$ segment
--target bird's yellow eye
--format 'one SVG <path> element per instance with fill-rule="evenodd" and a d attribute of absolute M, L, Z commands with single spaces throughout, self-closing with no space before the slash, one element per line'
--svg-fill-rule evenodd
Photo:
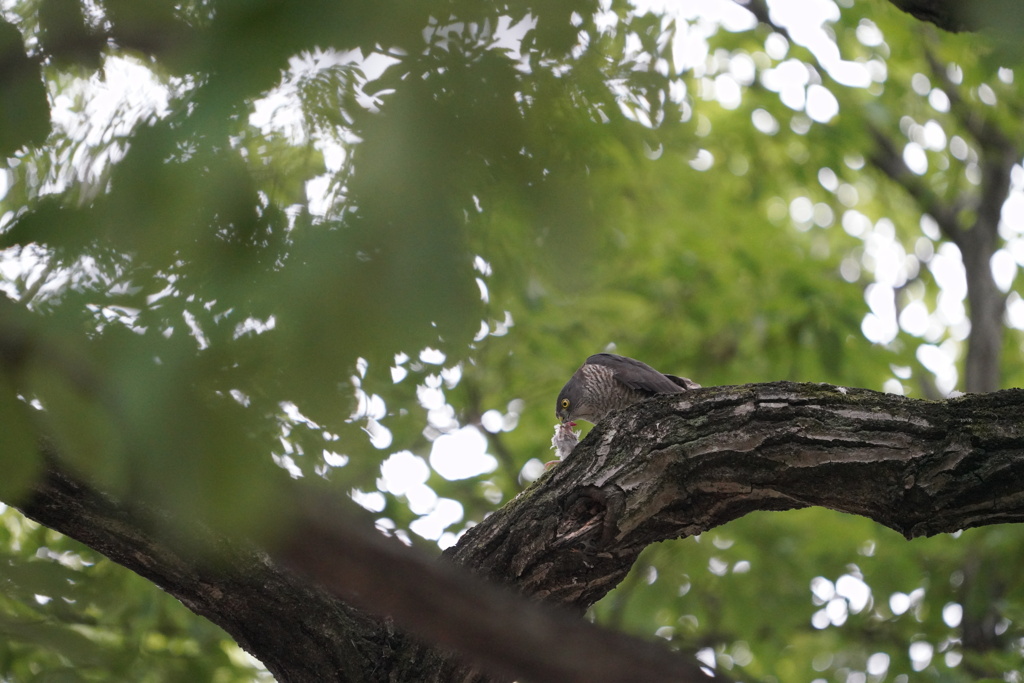
<path fill-rule="evenodd" d="M 563 409 L 567 409 L 568 408 L 570 404 L 570 400 L 567 398 L 563 398 L 560 403 Z"/>

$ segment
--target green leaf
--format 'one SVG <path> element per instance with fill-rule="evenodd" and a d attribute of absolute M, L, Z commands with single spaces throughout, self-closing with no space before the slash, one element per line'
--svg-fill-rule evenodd
<path fill-rule="evenodd" d="M 43 406 L 40 418 L 48 435 L 52 436 L 59 456 L 79 472 L 103 482 L 108 487 L 120 488 L 126 473 L 122 471 L 120 460 L 123 446 L 118 429 L 107 407 L 87 388 L 67 374 L 69 367 L 51 365 L 37 358 L 26 370 L 25 383 Z"/>
<path fill-rule="evenodd" d="M 88 25 L 80 0 L 42 0 L 39 6 L 40 40 L 44 50 L 61 66 L 78 65 L 94 70 L 100 67 L 103 40 L 93 32 Z"/>
<path fill-rule="evenodd" d="M 0 157 L 9 156 L 26 145 L 42 144 L 50 133 L 50 113 L 46 89 L 38 66 L 26 54 L 21 33 L 16 26 L 0 19 L 0 93 L 4 93 L 0 100 Z"/>
<path fill-rule="evenodd" d="M 27 494 L 41 472 L 42 465 L 35 428 L 35 411 L 29 407 L 23 399 L 18 397 L 15 388 L 7 379 L 6 374 L 0 371 L 0 456 L 3 474 L 0 478 L 0 500 L 14 502 L 20 500 Z"/>

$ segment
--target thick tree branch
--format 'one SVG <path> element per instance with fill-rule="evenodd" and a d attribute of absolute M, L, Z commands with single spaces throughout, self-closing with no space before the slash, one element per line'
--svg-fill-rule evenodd
<path fill-rule="evenodd" d="M 825 385 L 776 383 L 705 389 L 653 399 L 608 419 L 544 480 L 469 531 L 448 554 L 455 561 L 496 577 L 511 577 L 522 590 L 580 610 L 590 605 L 620 580 L 641 550 L 652 542 L 698 534 L 756 510 L 782 510 L 815 505 L 870 518 L 911 538 L 988 524 L 1024 521 L 1024 422 L 1017 413 L 1024 404 L 1024 391 L 1015 390 L 934 402 Z M 587 501 L 604 498 L 615 515 L 606 520 L 601 509 L 590 515 Z M 601 493 L 567 504 L 574 494 L 588 489 Z M 610 541 L 601 543 L 605 520 L 612 524 Z"/>
<path fill-rule="evenodd" d="M 958 32 L 988 31 L 1013 35 L 1019 35 L 1021 17 L 1015 4 L 992 0 L 973 0 L 967 3 L 960 0 L 889 0 L 894 6 L 922 21 L 931 23 L 947 31 Z"/>
<path fill-rule="evenodd" d="M 663 646 L 602 629 L 570 613 L 547 608 L 467 573 L 463 568 L 435 560 L 373 530 L 371 526 L 342 522 L 336 501 L 307 507 L 307 513 L 280 553 L 283 563 L 310 577 L 335 594 L 376 613 L 387 615 L 399 626 L 436 645 L 461 651 L 493 672 L 505 672 L 506 680 L 522 678 L 536 683 L 670 681 L 696 683 L 717 680 L 705 674 L 695 660 L 676 655 Z M 405 641 L 404 647 L 418 649 L 444 663 L 436 667 L 412 658 L 402 675 L 391 670 L 389 679 L 426 681 L 491 680 L 471 667 L 464 667 L 447 655 Z M 395 639 L 390 646 L 402 649 L 402 639 Z"/>
<path fill-rule="evenodd" d="M 261 660 L 279 681 L 351 681 L 355 683 L 368 680 L 359 673 L 372 670 L 380 656 L 379 623 L 366 614 L 328 596 L 316 586 L 274 565 L 265 554 L 255 551 L 251 545 L 226 539 L 194 525 L 180 529 L 176 540 L 154 532 L 154 527 L 168 528 L 154 519 L 159 513 L 141 506 L 117 503 L 51 465 L 27 502 L 16 505 L 26 516 L 79 541 L 146 578 L 184 603 L 188 608 L 225 629 L 245 649 Z M 218 562 L 211 562 L 211 551 L 217 551 Z"/>
<path fill-rule="evenodd" d="M 955 32 L 977 30 L 978 26 L 967 21 L 968 17 L 957 0 L 890 0 L 894 6 L 922 21 L 931 23 L 948 31 Z"/>
<path fill-rule="evenodd" d="M 974 0 L 970 3 L 959 0 L 890 0 L 891 4 L 920 21 L 932 24 L 946 31 L 955 33 L 984 31 L 994 35 L 1013 36 L 1019 35 L 1023 17 L 1016 5 L 998 0 Z M 767 19 L 768 13 L 766 0 L 733 0 L 738 4 L 747 7 L 762 23 L 773 24 Z"/>
<path fill-rule="evenodd" d="M 377 532 L 370 519 L 357 519 L 352 504 L 309 494 L 308 487 L 292 490 L 293 497 L 277 501 L 290 517 L 283 546 L 267 554 L 250 541 L 229 538 L 193 524 L 170 535 L 157 533 L 159 513 L 142 505 L 121 506 L 52 466 L 30 500 L 20 507 L 27 516 L 73 537 L 155 583 L 197 613 L 220 625 L 283 682 L 508 680 L 521 677 L 534 683 L 594 682 L 603 683 L 667 680 L 690 683 L 725 679 L 707 676 L 694 659 L 670 652 L 665 646 L 605 630 L 573 615 L 534 603 Z M 395 626 L 407 629 L 431 644 L 457 649 L 492 672 L 506 672 L 504 677 L 491 678 L 449 653 L 428 648 L 395 632 Z M 428 661 L 407 656 L 416 652 L 432 656 Z M 388 619 L 373 618 L 351 604 Z"/>
<path fill-rule="evenodd" d="M 529 596 L 579 612 L 602 597 L 621 580 L 641 550 L 652 542 L 699 533 L 756 510 L 780 510 L 816 505 L 868 517 L 911 538 L 988 524 L 1024 521 L 1024 391 L 1014 390 L 933 402 L 825 385 L 771 384 L 703 389 L 644 402 L 609 418 L 546 477 L 466 533 L 459 544 L 445 553 L 449 561 Z M 440 650 L 428 650 L 392 632 L 388 621 L 380 622 L 334 598 L 241 543 L 211 537 L 227 562 L 213 567 L 149 532 L 139 511 L 119 505 L 54 471 L 21 507 L 28 516 L 80 540 L 153 581 L 198 612 L 224 627 L 282 681 L 345 680 L 464 680 L 473 675 Z M 390 569 L 405 559 L 378 560 L 315 513 L 297 527 L 285 556 L 292 566 L 321 580 L 333 574 L 328 586 L 414 630 L 417 615 L 399 614 L 404 604 L 430 613 L 426 624 L 445 624 L 443 637 L 431 626 L 420 637 L 460 648 L 477 661 L 499 662 L 499 668 L 539 680 L 569 680 L 558 652 L 574 655 L 597 635 L 563 636 L 542 653 L 522 632 L 545 632 L 529 609 L 499 608 L 507 628 L 481 636 L 479 624 L 463 624 L 467 604 L 453 597 L 473 581 L 443 589 L 418 574 Z M 527 642 L 534 649 L 536 662 L 517 661 L 509 652 Z M 489 589 L 467 590 L 486 604 Z"/>

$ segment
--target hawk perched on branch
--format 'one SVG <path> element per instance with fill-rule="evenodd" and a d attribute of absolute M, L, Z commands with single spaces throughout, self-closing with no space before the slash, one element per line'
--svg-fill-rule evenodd
<path fill-rule="evenodd" d="M 662 373 L 644 363 L 627 357 L 606 353 L 591 355 L 563 387 L 556 400 L 556 415 L 563 424 L 579 418 L 595 424 L 606 417 L 607 413 L 624 408 L 636 402 L 658 394 L 679 393 L 692 389 L 700 388 L 700 385 L 688 379 Z"/>

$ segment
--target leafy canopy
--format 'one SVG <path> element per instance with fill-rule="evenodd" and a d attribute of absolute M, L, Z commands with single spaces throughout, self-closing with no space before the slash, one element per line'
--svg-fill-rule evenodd
<path fill-rule="evenodd" d="M 511 497 L 540 472 L 552 424 L 550 400 L 583 357 L 608 346 L 707 385 L 795 378 L 918 393 L 955 388 L 967 329 L 956 251 L 905 189 L 871 167 L 874 128 L 892 139 L 932 197 L 951 198 L 980 192 L 977 143 L 949 100 L 953 91 L 1012 137 L 1021 124 L 1015 76 L 968 37 L 938 36 L 881 2 L 799 2 L 800 17 L 772 5 L 770 28 L 736 4 L 643 11 L 623 2 L 314 2 L 21 0 L 4 4 L 0 33 L 0 149 L 7 157 L 0 208 L 3 287 L 10 300 L 0 303 L 0 420 L 3 500 L 16 503 L 39 471 L 38 438 L 51 440 L 70 466 L 116 496 L 142 497 L 179 519 L 214 517 L 239 529 L 273 526 L 275 485 L 285 476 L 321 476 L 380 514 L 381 523 L 416 542 L 451 544 L 461 527 Z M 866 523 L 818 510 L 748 518 L 698 540 L 651 548 L 622 587 L 594 609 L 597 619 L 634 632 L 664 637 L 739 675 L 790 681 L 899 677 L 923 670 L 954 680 L 1011 671 L 1019 599 L 1007 577 L 1013 530 L 994 530 L 909 545 Z M 36 527 L 10 510 L 3 512 L 0 673 L 21 680 L 38 671 L 89 678 L 242 680 L 253 674 L 220 633 L 81 546 Z M 1020 212 L 1008 211 L 1000 259 L 1010 292 L 1020 248 Z M 1017 166 L 1007 206 L 1019 206 L 1024 175 Z M 1010 293 L 1009 323 L 1024 328 L 1019 295 Z M 994 622 L 979 642 L 970 642 L 968 625 Z M 1003 375 L 1013 385 L 1024 370 L 1013 356 Z"/>

